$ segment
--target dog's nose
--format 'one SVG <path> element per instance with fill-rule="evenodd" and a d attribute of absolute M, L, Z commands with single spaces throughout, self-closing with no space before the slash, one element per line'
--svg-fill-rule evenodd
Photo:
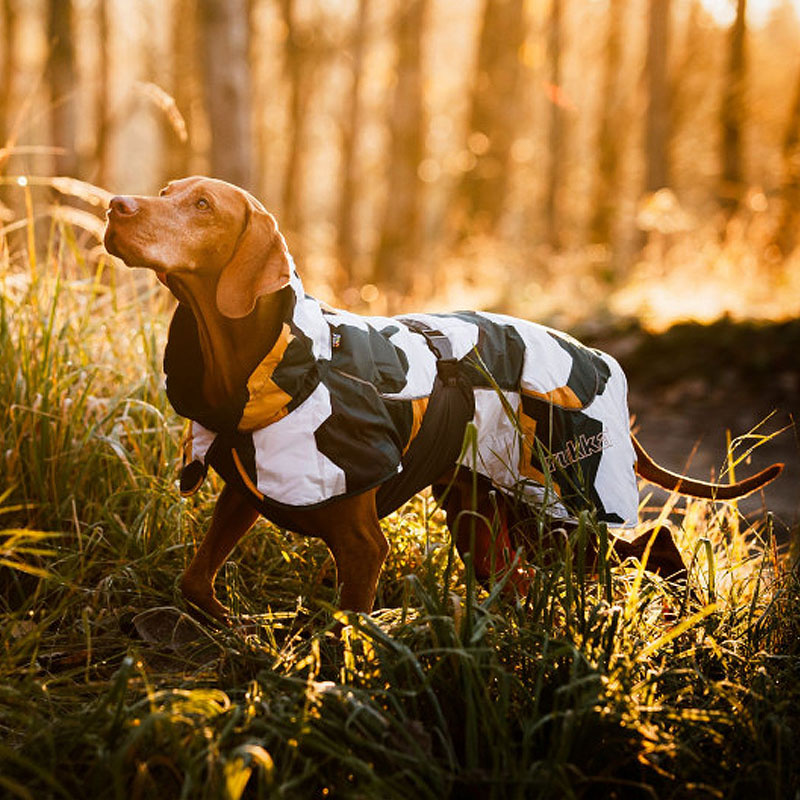
<path fill-rule="evenodd" d="M 109 201 L 109 209 L 115 213 L 124 216 L 129 216 L 133 215 L 139 211 L 139 206 L 134 197 L 116 196 Z"/>

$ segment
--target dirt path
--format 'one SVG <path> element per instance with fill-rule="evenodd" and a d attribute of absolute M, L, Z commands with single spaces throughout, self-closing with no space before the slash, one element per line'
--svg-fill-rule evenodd
<path fill-rule="evenodd" d="M 646 399 L 633 396 L 630 407 L 636 415 L 639 439 L 656 461 L 670 469 L 704 479 L 717 478 L 726 464 L 726 432 L 730 431 L 732 437 L 744 435 L 770 412 L 765 410 L 746 407 L 731 415 L 726 408 L 697 406 L 676 408 L 660 403 L 648 403 Z M 796 527 L 800 518 L 800 444 L 797 440 L 797 430 L 790 428 L 754 450 L 750 456 L 736 467 L 736 476 L 741 479 L 777 461 L 785 463 L 784 472 L 762 492 L 757 492 L 739 502 L 740 511 L 750 519 L 761 517 L 765 507 L 774 514 L 778 534 L 783 541 L 791 528 Z M 785 414 L 776 413 L 759 431 L 766 434 L 791 425 L 791 419 Z M 734 454 L 744 454 L 755 441 L 749 440 L 734 450 Z M 667 493 L 654 488 L 654 498 L 663 500 Z"/>
<path fill-rule="evenodd" d="M 757 324 L 723 320 L 710 326 L 680 325 L 661 335 L 652 335 L 635 328 L 583 339 L 618 357 L 628 375 L 631 411 L 635 416 L 638 437 L 650 454 L 665 467 L 703 479 L 719 476 L 726 463 L 726 431 L 734 438 L 744 436 L 765 419 L 757 434 L 764 435 L 787 428 L 773 439 L 756 448 L 748 459 L 736 466 L 736 477 L 745 477 L 779 460 L 786 464 L 783 474 L 767 488 L 740 502 L 740 509 L 749 519 L 763 515 L 764 506 L 775 515 L 776 529 L 783 541 L 800 523 L 800 431 L 793 421 L 800 422 L 800 322 Z M 742 455 L 756 440 L 749 439 L 733 451 Z M 667 495 L 656 489 L 655 500 L 663 499 Z"/>

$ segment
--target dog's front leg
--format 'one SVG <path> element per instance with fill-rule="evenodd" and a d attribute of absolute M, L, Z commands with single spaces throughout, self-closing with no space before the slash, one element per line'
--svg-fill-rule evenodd
<path fill-rule="evenodd" d="M 210 526 L 201 544 L 181 579 L 180 588 L 185 598 L 203 611 L 226 625 L 230 624 L 229 611 L 216 597 L 214 589 L 214 580 L 218 571 L 238 542 L 252 526 L 258 517 L 258 513 L 249 502 L 245 496 L 226 484 L 217 501 Z"/>

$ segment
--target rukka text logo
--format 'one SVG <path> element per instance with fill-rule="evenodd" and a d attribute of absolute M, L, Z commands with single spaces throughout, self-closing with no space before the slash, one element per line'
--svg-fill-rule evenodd
<path fill-rule="evenodd" d="M 569 441 L 564 448 L 551 454 L 547 459 L 548 466 L 551 470 L 564 469 L 568 466 L 598 453 L 613 445 L 605 431 L 592 436 L 581 435 Z"/>

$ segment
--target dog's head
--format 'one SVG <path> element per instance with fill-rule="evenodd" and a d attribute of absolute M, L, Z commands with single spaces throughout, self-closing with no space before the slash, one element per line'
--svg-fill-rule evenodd
<path fill-rule="evenodd" d="M 150 268 L 168 280 L 170 275 L 204 281 L 211 288 L 216 285 L 216 301 L 219 311 L 227 317 L 240 318 L 250 314 L 260 296 L 277 291 L 289 283 L 291 269 L 286 244 L 273 217 L 248 192 L 223 181 L 202 177 L 191 177 L 169 183 L 157 196 L 116 196 L 110 201 L 105 239 L 106 249 L 132 267 Z"/>

